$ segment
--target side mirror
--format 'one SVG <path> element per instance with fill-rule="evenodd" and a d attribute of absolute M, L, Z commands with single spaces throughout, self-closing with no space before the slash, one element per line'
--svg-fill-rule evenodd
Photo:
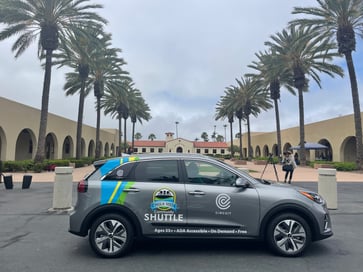
<path fill-rule="evenodd" d="M 236 181 L 235 186 L 239 188 L 248 188 L 250 186 L 249 182 L 245 179 L 241 178 L 238 178 Z"/>

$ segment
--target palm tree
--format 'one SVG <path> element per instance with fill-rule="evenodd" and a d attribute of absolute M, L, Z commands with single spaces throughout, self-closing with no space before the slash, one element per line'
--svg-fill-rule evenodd
<path fill-rule="evenodd" d="M 155 138 L 156 140 L 156 138 L 155 134 L 151 133 L 148 137 L 149 140 L 153 141 Z"/>
<path fill-rule="evenodd" d="M 91 70 L 91 76 L 93 84 L 94 92 L 96 99 L 97 120 L 96 123 L 96 158 L 100 158 L 101 152 L 100 133 L 101 99 L 105 92 L 110 92 L 111 89 L 116 89 L 120 88 L 120 82 L 123 80 L 129 81 L 131 79 L 126 75 L 129 74 L 120 67 L 126 64 L 126 63 L 122 58 L 118 57 L 118 53 L 120 53 L 122 49 L 115 48 L 111 48 L 111 34 L 102 34 L 100 38 L 100 42 L 104 43 L 104 46 L 95 51 L 92 55 L 93 60 Z"/>
<path fill-rule="evenodd" d="M 118 121 L 118 128 L 119 132 L 118 139 L 118 149 L 117 156 L 121 156 L 122 144 L 121 138 L 122 132 L 122 119 L 125 111 L 128 106 L 127 93 L 129 89 L 130 81 L 118 81 L 112 85 L 105 94 L 100 101 L 100 107 L 104 109 L 105 115 L 110 114 L 112 118 L 116 117 Z M 123 132 L 126 134 L 126 131 Z"/>
<path fill-rule="evenodd" d="M 37 151 L 35 157 L 35 162 L 40 162 L 44 160 L 45 154 L 45 142 L 47 123 L 51 74 L 53 52 L 58 49 L 59 44 L 63 45 L 68 38 L 69 34 L 79 27 L 87 25 L 101 28 L 100 24 L 106 23 L 105 19 L 90 11 L 91 10 L 103 7 L 100 5 L 88 4 L 89 0 L 80 0 L 76 1 L 70 0 L 2 0 L 0 4 L 0 22 L 8 26 L 0 32 L 0 41 L 13 36 L 19 36 L 12 47 L 12 51 L 16 51 L 15 56 L 17 58 L 28 48 L 31 43 L 38 39 L 38 56 L 40 57 L 45 54 L 45 70 L 43 87 L 41 111 Z"/>
<path fill-rule="evenodd" d="M 208 134 L 205 132 L 204 131 L 201 135 L 201 138 L 205 141 L 203 142 L 208 142 Z"/>
<path fill-rule="evenodd" d="M 138 140 L 142 139 L 142 136 L 140 132 L 136 132 L 138 133 L 135 133 L 134 137 L 137 141 Z"/>
<path fill-rule="evenodd" d="M 74 69 L 75 72 L 66 73 L 66 82 L 63 89 L 66 91 L 66 95 L 73 95 L 79 92 L 78 118 L 77 122 L 76 145 L 76 159 L 80 159 L 82 150 L 81 148 L 82 134 L 83 117 L 85 98 L 91 92 L 90 84 L 86 82 L 89 80 L 90 69 L 92 61 L 91 57 L 95 50 L 97 51 L 103 45 L 96 36 L 100 35 L 102 30 L 96 29 L 84 28 L 71 34 L 66 42 L 66 46 L 60 46 L 60 54 L 54 54 L 54 58 L 56 59 L 52 64 L 58 64 L 60 68 L 65 65 Z"/>
<path fill-rule="evenodd" d="M 141 92 L 137 89 L 132 88 L 130 91 L 129 100 L 130 109 L 129 109 L 131 121 L 132 123 L 132 149 L 134 149 L 134 137 L 135 125 L 138 120 L 142 125 L 142 120 L 148 121 L 151 119 L 150 110 L 149 106 L 141 95 Z"/>
<path fill-rule="evenodd" d="M 260 52 L 255 54 L 259 61 L 253 61 L 251 65 L 247 66 L 256 70 L 259 74 L 246 74 L 246 76 L 252 77 L 255 81 L 261 83 L 261 88 L 265 88 L 269 89 L 270 93 L 270 98 L 274 101 L 275 117 L 276 121 L 277 151 L 277 156 L 280 157 L 281 153 L 281 141 L 281 131 L 280 126 L 279 105 L 278 101 L 280 98 L 280 87 L 281 85 L 286 87 L 288 91 L 295 95 L 296 95 L 292 85 L 292 80 L 290 71 L 287 69 L 280 70 L 279 64 L 283 60 L 279 60 L 278 56 L 273 52 L 269 53 L 265 51 L 264 53 Z"/>
<path fill-rule="evenodd" d="M 333 52 L 335 45 L 328 39 L 322 40 L 316 37 L 316 32 L 309 28 L 303 27 L 297 28 L 292 26 L 278 34 L 271 36 L 272 41 L 265 42 L 279 57 L 282 61 L 280 65 L 282 70 L 287 68 L 292 72 L 294 86 L 298 91 L 299 111 L 300 147 L 299 154 L 301 165 L 306 165 L 305 142 L 304 115 L 304 109 L 303 92 L 308 91 L 308 80 L 307 76 L 312 78 L 318 85 L 321 89 L 321 81 L 318 73 L 322 72 L 332 77 L 336 74 L 337 75 L 343 76 L 343 71 L 339 66 L 329 63 L 337 54 Z"/>
<path fill-rule="evenodd" d="M 250 115 L 257 117 L 261 110 L 266 110 L 271 109 L 272 105 L 268 97 L 268 93 L 266 89 L 261 87 L 263 85 L 257 79 L 253 80 L 249 77 L 242 78 L 240 80 L 236 79 L 238 86 L 238 91 L 235 98 L 234 103 L 235 107 L 241 109 L 242 115 L 247 122 L 248 144 L 247 155 L 249 160 L 253 159 L 252 158 L 252 147 L 251 143 L 250 122 Z"/>
<path fill-rule="evenodd" d="M 230 94 L 230 89 L 228 86 L 225 91 L 225 95 L 221 97 L 221 100 L 217 103 L 215 120 L 223 119 L 228 118 L 228 121 L 230 125 L 230 137 L 231 141 L 230 145 L 231 153 L 231 157 L 235 156 L 234 155 L 233 140 L 233 130 L 232 125 L 234 121 L 234 109 L 230 107 L 231 102 L 230 99 L 234 100 L 233 99 Z"/>
<path fill-rule="evenodd" d="M 309 16 L 308 18 L 298 19 L 291 22 L 292 25 L 297 25 L 313 27 L 317 30 L 316 34 L 319 39 L 327 38 L 336 40 L 338 44 L 338 50 L 339 54 L 344 55 L 346 60 L 349 74 L 354 114 L 355 131 L 356 139 L 356 161 L 358 170 L 363 168 L 363 153 L 362 130 L 362 126 L 360 104 L 358 88 L 355 69 L 351 52 L 356 50 L 356 41 L 355 37 L 356 33 L 362 36 L 363 34 L 363 2 L 360 0 L 318 0 L 319 7 L 309 7 L 305 8 L 301 7 L 295 7 L 292 13 L 295 14 L 304 14 Z"/>

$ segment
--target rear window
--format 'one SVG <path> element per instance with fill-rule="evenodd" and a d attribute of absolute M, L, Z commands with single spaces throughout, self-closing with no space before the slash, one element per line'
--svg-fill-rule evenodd
<path fill-rule="evenodd" d="M 135 181 L 145 182 L 149 181 L 156 182 L 179 182 L 178 165 L 177 160 L 157 160 L 155 161 L 143 161 L 136 164 L 135 171 Z"/>
<path fill-rule="evenodd" d="M 130 174 L 133 167 L 134 167 L 135 163 L 127 163 L 118 167 L 111 172 L 105 179 L 106 180 L 122 180 L 128 178 Z"/>

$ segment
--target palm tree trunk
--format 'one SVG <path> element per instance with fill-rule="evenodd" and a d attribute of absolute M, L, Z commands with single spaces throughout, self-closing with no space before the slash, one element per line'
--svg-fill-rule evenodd
<path fill-rule="evenodd" d="M 233 141 L 233 133 L 232 122 L 230 122 L 230 132 L 231 146 L 231 158 L 235 157 L 234 156 Z"/>
<path fill-rule="evenodd" d="M 133 153 L 134 145 L 134 140 L 135 136 L 134 138 L 135 132 L 135 123 L 137 122 L 132 122 L 132 143 L 131 148 L 132 146 L 132 151 Z"/>
<path fill-rule="evenodd" d="M 299 155 L 300 159 L 300 163 L 303 167 L 304 166 L 306 165 L 306 161 L 305 142 L 305 137 L 304 118 L 304 108 L 303 93 L 303 89 L 301 88 L 299 89 L 298 90 L 299 110 L 299 117 L 300 137 L 300 153 Z"/>
<path fill-rule="evenodd" d="M 119 145 L 118 149 L 117 156 L 121 156 L 121 150 L 122 134 L 122 119 L 121 114 L 118 114 L 119 126 L 118 142 L 118 147 Z"/>
<path fill-rule="evenodd" d="M 97 115 L 96 132 L 96 147 L 95 158 L 98 159 L 100 158 L 101 151 L 100 140 L 100 106 L 100 98 L 101 97 L 97 96 Z"/>
<path fill-rule="evenodd" d="M 278 103 L 277 99 L 274 99 L 275 116 L 276 122 L 277 140 L 277 146 L 278 144 L 277 151 L 277 156 L 280 157 L 282 148 L 281 143 L 281 131 L 280 127 L 279 110 Z"/>
<path fill-rule="evenodd" d="M 85 81 L 82 81 L 82 84 L 80 92 L 79 100 L 78 117 L 77 123 L 76 142 L 76 159 L 81 159 L 82 153 L 82 135 L 83 115 L 84 110 L 85 92 L 84 94 L 85 86 Z"/>
<path fill-rule="evenodd" d="M 353 105 L 354 115 L 355 130 L 356 138 L 356 161 L 357 169 L 362 169 L 363 157 L 363 152 L 362 133 L 362 129 L 360 105 L 359 95 L 357 82 L 355 70 L 353 61 L 351 53 L 351 51 L 350 51 L 346 53 L 345 52 L 345 56 L 349 73 L 350 80 Z"/>
<path fill-rule="evenodd" d="M 126 136 L 126 120 L 128 120 L 124 118 L 124 152 L 127 153 L 127 146 L 126 139 L 127 141 Z"/>
<path fill-rule="evenodd" d="M 238 159 L 242 160 L 243 156 L 242 149 L 242 127 L 241 122 L 242 124 L 242 119 L 239 119 L 239 143 L 240 158 Z"/>
<path fill-rule="evenodd" d="M 252 151 L 251 140 L 250 125 L 250 120 L 249 115 L 246 116 L 247 122 L 248 138 L 248 160 L 251 160 L 252 158 Z"/>
<path fill-rule="evenodd" d="M 50 87 L 51 78 L 52 60 L 52 50 L 46 50 L 46 56 L 45 71 L 43 87 L 42 101 L 39 130 L 37 150 L 36 155 L 34 159 L 35 162 L 43 162 L 45 155 L 45 144 L 47 124 L 48 114 L 49 99 Z"/>

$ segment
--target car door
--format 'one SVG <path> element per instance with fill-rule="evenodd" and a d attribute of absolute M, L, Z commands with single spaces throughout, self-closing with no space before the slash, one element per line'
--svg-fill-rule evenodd
<path fill-rule="evenodd" d="M 187 178 L 186 183 L 186 192 L 188 216 L 187 232 L 204 235 L 229 236 L 252 236 L 257 234 L 259 218 L 259 198 L 257 192 L 254 188 L 239 188 L 235 186 L 236 179 L 240 176 L 220 165 L 210 162 L 198 160 L 185 160 L 184 164 L 186 171 Z"/>
<path fill-rule="evenodd" d="M 118 201 L 136 215 L 144 235 L 170 235 L 176 232 L 177 227 L 186 224 L 186 203 L 185 188 L 179 177 L 179 165 L 177 160 L 167 160 L 159 159 L 157 160 L 141 160 L 134 163 L 136 164 L 127 176 L 123 177 L 122 181 L 118 181 L 112 186 L 119 187 L 119 192 L 114 188 L 114 198 L 120 200 Z M 120 176 L 124 174 L 123 171 L 119 171 Z M 115 170 L 116 175 L 118 170 Z M 111 190 L 109 195 L 112 195 Z"/>

